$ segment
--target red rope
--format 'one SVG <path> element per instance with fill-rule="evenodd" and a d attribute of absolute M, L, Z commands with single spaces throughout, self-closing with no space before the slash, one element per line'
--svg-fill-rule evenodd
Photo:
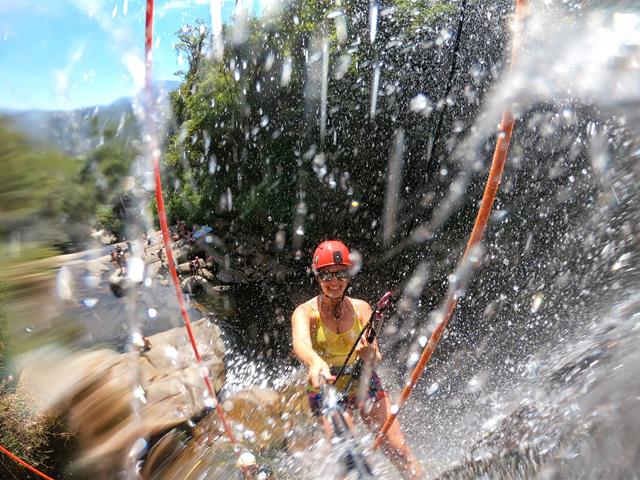
<path fill-rule="evenodd" d="M 491 168 L 475 223 L 464 253 L 463 261 L 467 258 L 470 252 L 481 242 L 492 207 L 500 184 L 514 124 L 514 119 L 511 113 L 507 108 L 502 116 Z M 373 449 L 377 449 L 391 426 L 397 417 L 400 409 L 404 404 L 421 376 L 437 345 L 457 305 L 457 297 L 453 288 L 448 293 L 445 303 L 443 319 L 433 332 L 408 382 L 402 390 L 398 403 L 398 408 L 389 413 L 373 444 Z M 511 69 L 516 62 L 516 54 L 519 49 L 519 27 L 525 16 L 529 0 L 516 0 L 516 30 L 512 50 Z"/>
<path fill-rule="evenodd" d="M 202 359 L 198 349 L 188 313 L 185 304 L 176 269 L 171 246 L 171 240 L 166 216 L 159 164 L 159 150 L 153 145 L 152 152 L 155 180 L 155 195 L 165 251 L 169 268 L 180 310 L 197 363 L 202 368 Z M 151 98 L 152 61 L 153 15 L 154 0 L 147 0 L 145 38 L 145 83 L 148 101 Z M 231 442 L 238 457 L 241 453 L 237 447 L 237 442 L 226 419 L 216 395 L 214 387 L 208 374 L 204 374 L 203 377 L 208 391 L 214 402 L 216 411 Z M 247 467 L 241 463 L 246 478 L 248 474 Z M 153 104 L 149 101 L 148 106 Z"/>
<path fill-rule="evenodd" d="M 53 480 L 53 478 L 48 476 L 10 452 L 1 445 L 0 446 L 0 451 L 16 462 L 28 469 L 42 478 L 48 480 Z"/>

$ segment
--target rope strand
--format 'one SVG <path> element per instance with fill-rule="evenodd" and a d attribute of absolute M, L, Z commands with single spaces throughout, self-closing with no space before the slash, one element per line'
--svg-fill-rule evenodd
<path fill-rule="evenodd" d="M 160 223 L 168 265 L 180 310 L 197 363 L 199 367 L 203 366 L 202 361 L 185 304 L 176 269 L 171 246 L 171 240 L 166 216 L 159 163 L 160 152 L 156 145 L 152 145 L 151 152 L 153 162 L 155 181 L 155 198 L 157 203 L 158 217 Z M 154 0 L 147 0 L 146 5 L 145 44 L 145 84 L 148 103 L 147 107 L 151 110 L 153 104 L 151 91 L 152 67 L 153 19 Z M 240 452 L 237 442 L 227 421 L 216 395 L 214 387 L 208 372 L 206 374 L 200 367 L 208 392 L 214 403 L 216 412 L 233 447 L 236 455 L 240 459 Z M 250 478 L 247 466 L 240 462 L 245 478 Z M 146 117 L 149 118 L 149 111 Z"/>
<path fill-rule="evenodd" d="M 46 480 L 53 480 L 53 478 L 45 474 L 18 457 L 9 451 L 0 444 L 0 451 L 16 462 L 28 469 L 42 478 Z"/>
<path fill-rule="evenodd" d="M 463 256 L 465 260 L 471 251 L 481 242 L 494 201 L 500 184 L 514 124 L 514 119 L 509 109 L 505 109 L 502 116 L 491 168 L 475 223 Z M 398 403 L 398 408 L 388 415 L 373 444 L 374 451 L 379 447 L 392 424 L 421 376 L 439 341 L 457 305 L 457 299 L 455 291 L 451 289 L 446 298 L 442 320 L 433 332 L 408 382 L 402 390 Z M 512 49 L 511 64 L 511 70 L 516 62 L 521 30 L 521 24 L 525 17 L 528 4 L 528 0 L 516 0 L 516 27 Z"/>

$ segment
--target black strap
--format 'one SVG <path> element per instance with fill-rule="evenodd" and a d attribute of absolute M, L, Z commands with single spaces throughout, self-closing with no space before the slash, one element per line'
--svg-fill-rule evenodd
<path fill-rule="evenodd" d="M 461 5 L 460 10 L 460 17 L 457 29 L 456 38 L 453 52 L 453 56 L 449 75 L 443 98 L 444 100 L 444 104 L 440 112 L 438 122 L 434 131 L 433 140 L 429 143 L 428 147 L 426 165 L 430 163 L 432 153 L 439 136 L 442 126 L 447 105 L 446 100 L 450 93 L 452 88 L 456 69 L 460 44 L 460 40 L 464 23 L 467 0 L 464 0 Z"/>

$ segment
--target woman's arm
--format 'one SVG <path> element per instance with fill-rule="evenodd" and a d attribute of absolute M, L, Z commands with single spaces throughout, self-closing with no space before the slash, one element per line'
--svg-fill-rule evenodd
<path fill-rule="evenodd" d="M 304 363 L 308 370 L 308 377 L 312 384 L 315 388 L 319 387 L 321 375 L 328 379 L 332 378 L 328 364 L 316 353 L 312 346 L 310 332 L 310 318 L 309 307 L 303 304 L 297 307 L 293 314 L 291 319 L 292 329 L 292 344 L 294 353 L 299 360 Z"/>

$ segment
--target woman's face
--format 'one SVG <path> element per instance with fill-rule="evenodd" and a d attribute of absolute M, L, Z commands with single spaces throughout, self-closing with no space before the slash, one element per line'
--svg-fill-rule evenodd
<path fill-rule="evenodd" d="M 316 276 L 320 285 L 323 294 L 328 297 L 333 298 L 341 298 L 350 281 L 350 274 L 348 266 L 338 265 L 326 267 L 318 271 Z"/>

